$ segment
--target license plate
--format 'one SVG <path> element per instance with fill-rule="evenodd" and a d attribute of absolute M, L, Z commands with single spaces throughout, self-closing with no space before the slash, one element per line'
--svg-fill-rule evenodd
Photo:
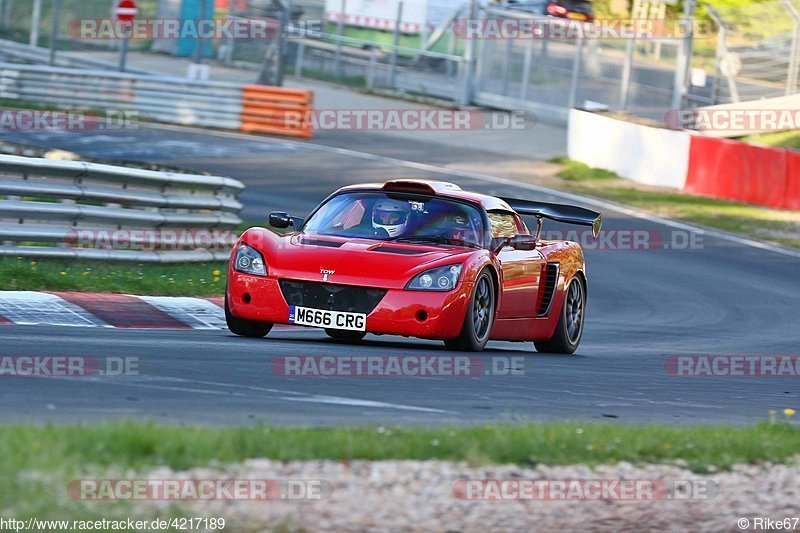
<path fill-rule="evenodd" d="M 586 14 L 574 13 L 571 12 L 567 14 L 567 18 L 575 20 L 586 20 L 587 18 Z"/>
<path fill-rule="evenodd" d="M 367 314 L 321 310 L 296 306 L 290 306 L 289 311 L 289 323 L 299 325 L 342 330 L 361 331 L 365 331 Z"/>

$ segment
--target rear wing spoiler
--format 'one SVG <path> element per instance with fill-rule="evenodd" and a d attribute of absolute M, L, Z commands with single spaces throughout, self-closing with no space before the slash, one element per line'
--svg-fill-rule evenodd
<path fill-rule="evenodd" d="M 574 206 L 558 204 L 506 198 L 500 198 L 504 201 L 509 204 L 512 209 L 521 215 L 526 215 L 535 216 L 540 219 L 545 218 L 560 222 L 593 227 L 592 228 L 593 237 L 597 238 L 601 229 L 602 223 L 602 214 L 585 208 Z"/>

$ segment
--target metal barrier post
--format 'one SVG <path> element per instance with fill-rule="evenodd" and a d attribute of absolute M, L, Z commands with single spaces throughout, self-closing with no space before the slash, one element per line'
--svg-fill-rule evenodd
<path fill-rule="evenodd" d="M 676 110 L 681 108 L 683 104 L 683 100 L 688 91 L 688 74 L 691 62 L 693 39 L 693 21 L 696 5 L 696 0 L 686 0 L 684 3 L 684 16 L 683 18 L 685 35 L 681 45 L 676 67 L 675 73 L 671 108 Z"/>
<path fill-rule="evenodd" d="M 635 47 L 635 38 L 630 38 L 626 43 L 625 57 L 621 79 L 619 108 L 623 111 L 627 109 L 633 60 Z"/>
<path fill-rule="evenodd" d="M 403 8 L 403 3 L 401 0 L 398 4 L 397 14 L 393 36 L 393 42 L 390 66 L 389 83 L 389 87 L 393 89 L 395 88 L 396 74 L 400 33 L 402 20 Z"/>
<path fill-rule="evenodd" d="M 533 45 L 534 39 L 528 39 L 525 46 L 522 75 L 519 97 L 522 101 L 527 99 L 527 97 L 533 52 Z"/>
<path fill-rule="evenodd" d="M 31 27 L 29 43 L 32 46 L 38 46 L 40 25 L 41 21 L 41 8 L 42 0 L 34 0 L 32 16 L 31 23 Z"/>
<path fill-rule="evenodd" d="M 13 0 L 4 0 L 2 14 L 2 28 L 5 29 L 9 28 L 11 18 L 13 13 Z"/>
<path fill-rule="evenodd" d="M 286 58 L 288 51 L 288 42 L 287 33 L 289 29 L 291 5 L 291 0 L 282 0 L 281 4 L 283 9 L 281 15 L 280 26 L 278 40 L 278 49 L 277 68 L 275 85 L 282 86 L 285 72 Z"/>
<path fill-rule="evenodd" d="M 471 105 L 475 89 L 476 56 L 475 49 L 475 39 L 468 39 L 465 42 L 465 49 L 462 61 L 459 66 L 461 82 L 461 86 L 460 95 L 455 99 L 460 105 L 464 106 Z M 478 7 L 477 0 L 470 0 L 469 18 L 473 20 L 478 17 Z M 481 39 L 481 46 L 483 42 Z"/>
<path fill-rule="evenodd" d="M 511 72 L 510 65 L 513 52 L 513 39 L 508 38 L 504 40 L 506 45 L 501 67 L 502 77 L 502 83 L 501 94 L 505 96 L 508 94 Z"/>
<path fill-rule="evenodd" d="M 118 69 L 120 73 L 125 71 L 126 61 L 128 49 L 128 36 L 129 35 L 125 34 L 122 39 L 119 57 L 119 65 Z M 120 24 L 120 27 L 125 27 L 129 30 L 132 30 L 132 24 L 128 23 L 123 23 L 125 24 Z"/>
<path fill-rule="evenodd" d="M 788 0 L 784 0 L 783 3 L 791 15 L 794 21 L 794 35 L 793 33 L 790 52 L 788 73 L 787 78 L 786 95 L 794 94 L 798 87 L 798 79 L 800 76 L 800 14 L 795 6 Z"/>
<path fill-rule="evenodd" d="M 374 86 L 375 76 L 376 72 L 377 58 L 378 48 L 374 47 L 371 49 L 371 53 L 370 57 L 366 83 L 368 90 L 372 90 Z"/>
<path fill-rule="evenodd" d="M 334 75 L 340 77 L 342 76 L 341 60 L 342 48 L 343 45 L 342 38 L 344 31 L 344 19 L 346 15 L 346 0 L 341 0 L 341 8 L 338 21 L 337 22 L 337 32 L 336 34 L 338 38 L 336 47 L 334 63 Z"/>
<path fill-rule="evenodd" d="M 447 52 L 448 55 L 453 56 L 455 52 L 455 35 L 451 28 L 448 39 Z M 453 75 L 453 61 L 449 59 L 446 63 L 446 73 L 449 78 Z"/>
<path fill-rule="evenodd" d="M 49 65 L 52 66 L 55 64 L 56 49 L 57 43 L 57 35 L 59 27 L 59 20 L 60 0 L 53 0 L 53 7 L 51 31 L 50 40 L 49 38 L 50 48 Z"/>
<path fill-rule="evenodd" d="M 297 54 L 295 64 L 295 77 L 302 77 L 302 73 L 304 64 L 305 44 L 302 40 L 298 43 Z"/>
<path fill-rule="evenodd" d="M 568 108 L 571 109 L 576 108 L 580 79 L 582 55 L 583 55 L 584 39 L 579 38 L 577 41 L 572 70 L 568 104 Z"/>

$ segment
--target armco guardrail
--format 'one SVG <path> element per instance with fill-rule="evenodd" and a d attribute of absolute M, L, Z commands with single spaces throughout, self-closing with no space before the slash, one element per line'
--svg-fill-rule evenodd
<path fill-rule="evenodd" d="M 311 137 L 309 121 L 285 121 L 278 115 L 273 116 L 270 123 L 265 122 L 265 118 L 253 113 L 258 107 L 267 104 L 272 107 L 265 111 L 274 111 L 282 108 L 310 113 L 313 92 L 254 85 L 245 85 L 222 82 L 197 81 L 180 78 L 145 76 L 123 73 L 7 63 L 0 63 L 0 98 L 21 100 L 65 108 L 97 109 L 136 112 L 141 117 L 156 121 L 183 125 L 200 126 L 302 137 Z"/>
<path fill-rule="evenodd" d="M 144 262 L 173 262 L 227 260 L 235 237 L 234 230 L 241 222 L 238 213 L 242 207 L 235 197 L 244 187 L 242 183 L 226 177 L 161 172 L 76 161 L 54 161 L 45 159 L 0 155 L 0 255 L 37 257 L 41 256 L 121 260 Z"/>
<path fill-rule="evenodd" d="M 33 46 L 4 39 L 0 39 L 0 57 L 10 61 L 29 62 L 36 64 L 49 64 L 51 52 L 48 48 Z M 55 66 L 62 67 L 88 68 L 95 69 L 114 69 L 118 67 L 117 63 L 92 58 L 76 56 L 69 52 L 59 51 L 55 56 Z M 153 76 L 159 73 L 128 66 L 126 72 Z"/>

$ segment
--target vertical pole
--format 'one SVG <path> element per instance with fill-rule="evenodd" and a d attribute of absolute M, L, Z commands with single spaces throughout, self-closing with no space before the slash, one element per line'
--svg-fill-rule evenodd
<path fill-rule="evenodd" d="M 2 29 L 8 29 L 10 25 L 12 14 L 13 16 L 13 0 L 4 0 L 2 16 Z"/>
<path fill-rule="evenodd" d="M 630 84 L 635 46 L 635 38 L 630 38 L 626 43 L 625 57 L 621 79 L 620 92 L 619 108 L 623 111 L 627 109 L 629 96 Z"/>
<path fill-rule="evenodd" d="M 297 54 L 295 66 L 295 76 L 299 78 L 302 77 L 302 73 L 304 65 L 305 43 L 301 40 L 298 44 Z"/>
<path fill-rule="evenodd" d="M 337 24 L 336 34 L 338 38 L 336 47 L 334 63 L 334 75 L 341 77 L 342 73 L 341 65 L 342 45 L 342 38 L 344 31 L 344 22 L 346 15 L 346 0 L 341 0 L 341 7 Z"/>
<path fill-rule="evenodd" d="M 286 57 L 288 52 L 288 42 L 287 35 L 289 28 L 291 4 L 291 0 L 283 0 L 282 3 L 283 10 L 282 11 L 279 37 L 278 44 L 278 64 L 276 86 L 282 86 L 285 70 Z"/>
<path fill-rule="evenodd" d="M 711 89 L 711 101 L 712 105 L 718 104 L 719 90 L 720 83 L 719 79 L 722 74 L 721 69 L 722 58 L 726 49 L 726 29 L 721 19 L 713 8 L 709 4 L 708 8 L 709 14 L 714 22 L 717 26 L 718 30 L 716 48 L 715 71 Z"/>
<path fill-rule="evenodd" d="M 30 36 L 29 42 L 30 46 L 38 46 L 40 29 L 42 0 L 34 0 L 33 7 Z"/>
<path fill-rule="evenodd" d="M 791 15 L 794 21 L 794 33 L 792 39 L 790 52 L 789 65 L 787 77 L 786 95 L 791 95 L 797 90 L 798 80 L 800 77 L 800 14 L 795 6 L 789 0 L 784 0 L 784 5 Z"/>
<path fill-rule="evenodd" d="M 580 80 L 581 64 L 585 39 L 581 38 L 577 38 L 575 55 L 573 61 L 573 66 L 571 76 L 571 80 L 568 104 L 569 109 L 576 108 Z"/>
<path fill-rule="evenodd" d="M 372 47 L 370 51 L 371 53 L 369 61 L 368 73 L 366 82 L 368 90 L 372 90 L 374 86 L 375 77 L 376 71 L 378 47 Z"/>
<path fill-rule="evenodd" d="M 55 64 L 57 40 L 57 35 L 59 27 L 59 22 L 60 0 L 53 0 L 53 7 L 52 18 L 51 33 L 49 41 L 50 47 L 49 65 L 52 66 Z"/>
<path fill-rule="evenodd" d="M 508 94 L 511 74 L 511 63 L 513 52 L 513 46 L 514 40 L 509 38 L 505 39 L 505 52 L 503 57 L 503 61 L 501 66 L 502 70 L 502 83 L 501 94 L 505 96 Z"/>
<path fill-rule="evenodd" d="M 126 24 L 120 24 L 120 27 L 125 29 L 125 33 L 123 36 L 120 48 L 119 60 L 119 64 L 118 68 L 119 72 L 124 72 L 126 65 L 126 60 L 128 48 L 128 42 L 129 38 L 127 30 L 132 28 L 130 24 L 124 23 Z"/>
<path fill-rule="evenodd" d="M 530 38 L 526 42 L 525 46 L 521 84 L 519 96 L 520 100 L 526 100 L 527 98 L 533 52 L 534 39 Z"/>
<path fill-rule="evenodd" d="M 447 50 L 448 55 L 453 56 L 455 52 L 455 48 L 456 40 L 455 35 L 451 28 L 449 35 L 448 41 Z M 448 77 L 452 77 L 453 73 L 453 60 L 448 59 L 446 63 L 446 73 Z"/>
<path fill-rule="evenodd" d="M 692 55 L 693 33 L 693 18 L 696 6 L 696 0 L 684 0 L 684 9 L 683 20 L 685 35 L 681 45 L 675 72 L 673 91 L 671 108 L 677 110 L 681 108 L 688 89 L 688 74 Z"/>
<path fill-rule="evenodd" d="M 392 55 L 391 53 L 389 80 L 389 88 L 395 89 L 397 63 L 398 57 L 398 49 L 399 43 L 403 9 L 403 3 L 401 0 L 398 4 L 397 13 L 393 36 Z"/>
<path fill-rule="evenodd" d="M 204 46 L 204 41 L 198 36 L 196 43 L 195 50 L 195 63 L 202 64 L 203 60 Z M 200 4 L 200 14 L 199 18 L 198 23 L 202 21 L 206 18 L 206 0 L 199 0 Z"/>
<path fill-rule="evenodd" d="M 458 103 L 463 106 L 467 106 L 471 104 L 473 99 L 475 88 L 475 79 L 474 81 L 476 66 L 475 39 L 467 39 L 465 43 L 465 47 L 462 64 L 461 83 L 461 93 L 458 99 Z M 469 18 L 474 21 L 478 16 L 478 5 L 477 0 L 470 0 Z"/>

